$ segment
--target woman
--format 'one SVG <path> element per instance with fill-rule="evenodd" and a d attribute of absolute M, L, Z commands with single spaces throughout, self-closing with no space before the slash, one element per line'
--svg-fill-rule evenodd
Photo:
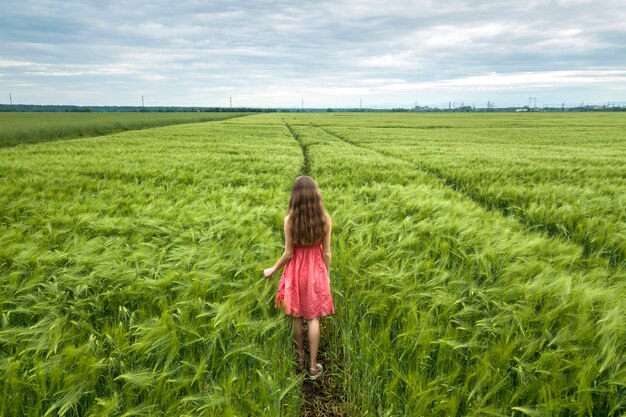
<path fill-rule="evenodd" d="M 284 218 L 285 242 L 285 250 L 282 256 L 273 267 L 264 270 L 265 278 L 270 277 L 283 266 L 285 267 L 279 282 L 278 292 L 275 299 L 276 305 L 285 308 L 285 313 L 294 317 L 294 339 L 298 353 L 298 364 L 303 367 L 305 357 L 302 339 L 303 319 L 308 320 L 308 330 L 310 354 L 309 374 L 312 380 L 317 379 L 323 371 L 323 366 L 316 361 L 320 338 L 319 317 L 334 314 L 334 306 L 331 294 L 329 276 L 331 256 L 330 244 L 331 236 L 331 219 L 324 207 L 322 196 L 314 180 L 308 176 L 300 176 L 294 182 L 289 203 L 288 215 Z"/>

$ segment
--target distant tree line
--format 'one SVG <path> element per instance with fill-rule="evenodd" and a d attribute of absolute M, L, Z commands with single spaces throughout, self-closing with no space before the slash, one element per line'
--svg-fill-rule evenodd
<path fill-rule="evenodd" d="M 619 112 L 626 111 L 626 106 L 608 106 L 590 105 L 574 107 L 530 107 L 526 106 L 518 107 L 497 107 L 493 106 L 487 107 L 476 107 L 466 105 L 462 106 L 445 108 L 424 106 L 419 106 L 408 108 L 396 107 L 398 108 L 334 108 L 330 107 L 326 108 L 279 108 L 275 111 L 289 113 L 316 112 L 350 112 L 354 113 L 369 112 L 434 112 L 447 113 L 470 112 L 555 112 Z"/>
<path fill-rule="evenodd" d="M 7 104 L 0 104 L 0 112 L 131 112 L 249 112 L 258 113 L 281 112 L 375 112 L 514 112 L 518 111 L 541 112 L 603 112 L 612 111 L 619 112 L 626 111 L 626 106 L 606 106 L 590 105 L 574 107 L 540 107 L 534 108 L 526 106 L 520 107 L 480 107 L 465 106 L 450 108 L 443 108 L 423 106 L 408 108 L 375 109 L 371 108 L 335 108 L 329 107 L 325 109 L 311 108 L 267 108 L 245 107 L 190 107 L 168 106 L 84 106 L 62 105 L 35 105 L 15 104 L 11 106 Z"/>
<path fill-rule="evenodd" d="M 0 104 L 0 112 L 8 112 L 12 111 L 19 112 L 249 112 L 262 113 L 275 112 L 277 109 L 269 108 L 243 107 L 191 107 L 169 106 L 87 106 L 61 105 L 41 105 L 19 104 L 10 105 L 6 104 Z"/>

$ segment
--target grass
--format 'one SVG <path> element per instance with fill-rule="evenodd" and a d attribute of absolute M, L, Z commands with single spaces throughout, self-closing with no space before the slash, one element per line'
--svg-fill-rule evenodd
<path fill-rule="evenodd" d="M 247 115 L 251 113 L 203 113 L 192 112 L 170 113 L 147 113 L 0 113 L 0 147 L 5 147 L 64 139 L 99 136 L 124 131 L 179 124 L 221 120 Z"/>
<path fill-rule="evenodd" d="M 509 115 L 452 116 L 444 129 L 437 118 L 404 118 L 403 123 L 391 129 L 380 122 L 375 127 L 360 127 L 360 121 L 355 120 L 353 126 L 328 124 L 323 117 L 313 123 L 320 123 L 322 128 L 354 143 L 412 163 L 418 168 L 436 176 L 448 185 L 486 207 L 518 218 L 532 230 L 537 229 L 581 245 L 587 257 L 604 259 L 613 267 L 624 268 L 626 264 L 626 195 L 626 178 L 623 173 L 623 162 L 626 156 L 626 121 L 623 115 L 547 115 Z"/>
<path fill-rule="evenodd" d="M 298 381 L 284 353 L 290 348 L 288 329 L 271 305 L 272 289 L 257 272 L 280 247 L 275 235 L 281 230 L 283 210 L 291 180 L 301 164 L 301 152 L 288 131 L 233 124 L 210 123 L 130 132 L 108 137 L 57 142 L 1 150 L 0 234 L 3 243 L 0 252 L 0 303 L 2 307 L 0 337 L 0 416 L 82 415 L 273 415 L 299 408 Z"/>
<path fill-rule="evenodd" d="M 624 411 L 625 368 L 624 355 L 626 322 L 620 315 L 624 308 L 624 271 L 605 262 L 590 262 L 580 244 L 530 229 L 513 216 L 504 216 L 446 185 L 439 177 L 418 168 L 406 149 L 396 152 L 392 133 L 382 139 L 357 118 L 342 133 L 356 139 L 344 140 L 314 125 L 332 124 L 320 116 L 287 120 L 309 150 L 314 176 L 318 179 L 340 232 L 336 235 L 334 263 L 338 305 L 338 334 L 334 347 L 347 359 L 345 383 L 350 401 L 359 405 L 364 414 L 387 415 L 619 415 Z M 367 137 L 375 145 L 364 146 L 359 139 Z M 510 154 L 511 162 L 521 159 L 518 154 Z"/>
<path fill-rule="evenodd" d="M 0 380 L 0 415 L 207 415 L 301 415 L 303 398 L 287 321 L 272 305 L 277 280 L 263 281 L 262 269 L 282 251 L 282 222 L 292 181 L 306 166 L 320 185 L 334 224 L 331 282 L 337 315 L 324 321 L 324 354 L 341 407 L 327 407 L 354 415 L 511 416 L 623 415 L 626 411 L 626 277 L 618 243 L 622 242 L 624 184 L 618 167 L 624 165 L 622 119 L 614 115 L 417 115 L 275 114 L 122 133 L 111 136 L 0 149 Z M 587 246 L 578 233 L 597 234 L 595 246 Z"/>

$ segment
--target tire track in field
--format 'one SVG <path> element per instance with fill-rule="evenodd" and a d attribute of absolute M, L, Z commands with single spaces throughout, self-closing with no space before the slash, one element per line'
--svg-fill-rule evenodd
<path fill-rule="evenodd" d="M 283 122 L 293 137 L 298 143 L 302 151 L 303 155 L 303 163 L 301 169 L 300 175 L 307 176 L 311 176 L 311 166 L 309 153 L 307 145 L 304 143 L 298 133 L 287 123 L 283 121 Z"/>
<path fill-rule="evenodd" d="M 402 162 L 411 164 L 421 171 L 435 178 L 450 189 L 463 196 L 487 210 L 493 212 L 497 212 L 506 217 L 513 216 L 527 230 L 530 232 L 542 231 L 550 237 L 566 243 L 579 246 L 582 250 L 582 257 L 587 266 L 593 266 L 592 254 L 598 256 L 607 262 L 606 266 L 609 272 L 614 273 L 623 268 L 623 260 L 618 257 L 591 249 L 587 243 L 576 240 L 569 240 L 563 237 L 552 225 L 548 224 L 537 223 L 516 212 L 506 204 L 501 205 L 497 204 L 499 200 L 492 202 L 475 194 L 468 191 L 464 183 L 449 175 L 444 174 L 442 171 L 414 161 L 405 159 L 381 150 L 369 148 L 358 143 L 346 137 L 316 124 L 310 123 L 310 125 L 343 142 L 355 147 L 371 151 L 387 158 Z"/>
<path fill-rule="evenodd" d="M 323 375 L 314 381 L 308 380 L 308 359 L 310 354 L 308 336 L 308 326 L 305 319 L 303 327 L 303 346 L 305 353 L 305 362 L 303 371 L 307 376 L 303 381 L 301 389 L 302 397 L 305 401 L 301 411 L 301 416 L 306 417 L 342 417 L 346 415 L 346 406 L 342 399 L 344 388 L 338 385 L 336 381 L 332 378 L 332 374 L 340 372 L 342 368 L 338 362 L 330 362 L 330 358 L 327 354 L 328 344 L 328 338 L 321 337 L 318 349 L 318 361 L 324 365 L 325 369 Z M 311 164 L 309 152 L 307 145 L 303 142 L 300 136 L 288 123 L 283 120 L 283 122 L 293 137 L 298 143 L 303 153 L 303 163 L 301 167 L 300 175 L 311 176 Z M 325 324 L 320 319 L 320 331 L 322 335 L 327 333 Z"/>

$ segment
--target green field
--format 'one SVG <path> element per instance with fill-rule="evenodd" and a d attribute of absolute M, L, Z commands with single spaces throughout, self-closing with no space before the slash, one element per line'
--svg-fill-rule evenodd
<path fill-rule="evenodd" d="M 282 224 L 293 179 L 306 170 L 318 181 L 333 221 L 331 282 L 337 315 L 323 320 L 323 358 L 329 372 L 317 384 L 332 397 L 317 413 L 384 416 L 620 416 L 626 412 L 626 118 L 622 114 L 271 114 L 0 149 L 0 415 L 7 416 L 183 416 L 302 415 L 304 377 L 296 368 L 288 321 L 272 305 L 278 279 L 265 281 L 261 274 L 282 252 Z"/>
<path fill-rule="evenodd" d="M 125 131 L 187 123 L 221 120 L 247 115 L 251 113 L 214 113 L 192 112 L 166 113 L 147 112 L 125 113 L 104 112 L 100 113 L 4 113 L 0 112 L 0 147 L 14 146 L 18 145 L 64 139 L 97 136 Z"/>

